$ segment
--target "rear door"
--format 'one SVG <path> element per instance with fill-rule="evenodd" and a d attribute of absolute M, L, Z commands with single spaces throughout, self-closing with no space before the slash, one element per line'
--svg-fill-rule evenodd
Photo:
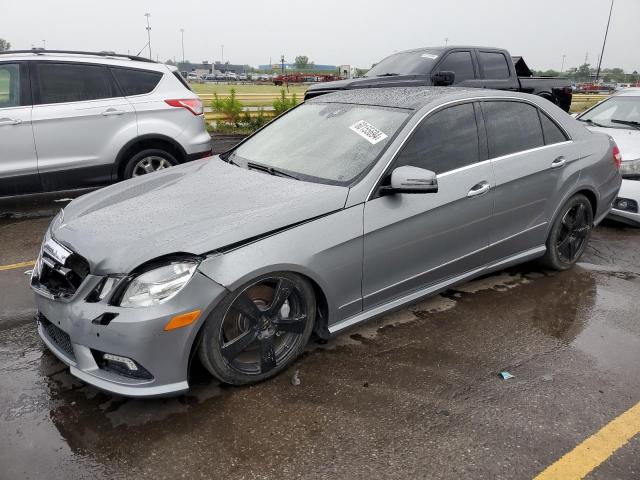
<path fill-rule="evenodd" d="M 438 193 L 375 196 L 365 203 L 364 216 L 363 305 L 366 309 L 402 296 L 407 293 L 474 269 L 486 262 L 486 251 L 489 241 L 489 227 L 493 206 L 493 175 L 490 163 L 486 158 L 485 137 L 479 133 L 477 113 L 472 102 L 444 108 L 430 115 L 417 127 L 396 158 L 387 173 L 400 166 L 409 165 L 424 168 L 438 173 Z"/>
<path fill-rule="evenodd" d="M 38 192 L 41 188 L 37 167 L 37 159 L 31 121 L 32 109 L 28 75 L 28 64 L 16 62 L 0 63 L 0 196 Z"/>
<path fill-rule="evenodd" d="M 565 188 L 577 180 L 577 173 L 574 168 L 567 168 L 576 158 L 567 135 L 549 116 L 531 104 L 516 100 L 493 100 L 481 102 L 488 143 L 488 148 L 495 175 L 495 206 L 490 230 L 491 254 L 496 260 L 544 245 L 549 222 Z"/>
<path fill-rule="evenodd" d="M 33 66 L 32 81 L 34 88 L 33 131 L 38 154 L 38 168 L 45 191 L 102 185 L 111 182 L 114 161 L 120 149 L 138 134 L 134 109 L 120 92 L 108 68 L 104 65 L 63 62 L 39 61 Z"/>
<path fill-rule="evenodd" d="M 504 52 L 478 49 L 476 52 L 480 73 L 481 81 L 475 86 L 481 86 L 485 88 L 519 91 L 519 83 L 516 77 L 512 59 Z"/>

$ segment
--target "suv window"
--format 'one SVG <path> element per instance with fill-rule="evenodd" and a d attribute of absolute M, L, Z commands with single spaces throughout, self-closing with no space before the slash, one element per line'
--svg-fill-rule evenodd
<path fill-rule="evenodd" d="M 20 106 L 20 69 L 18 64 L 0 64 L 0 108 Z"/>
<path fill-rule="evenodd" d="M 108 70 L 105 66 L 93 65 L 56 63 L 42 62 L 35 65 L 37 82 L 36 93 L 37 104 L 47 104 L 93 100 L 118 96 L 116 92 Z"/>
<path fill-rule="evenodd" d="M 111 68 L 121 89 L 125 96 L 139 95 L 148 93 L 155 89 L 163 75 L 159 72 L 125 68 Z"/>
<path fill-rule="evenodd" d="M 545 143 L 547 145 L 564 142 L 568 140 L 568 139 L 564 132 L 558 127 L 556 123 L 552 120 L 543 112 L 539 111 L 543 132 Z"/>
<path fill-rule="evenodd" d="M 448 55 L 447 56 L 440 65 L 437 70 L 440 71 L 451 71 L 455 72 L 455 79 L 454 83 L 458 83 L 465 80 L 474 79 L 475 77 L 471 53 L 468 51 L 461 51 L 459 52 L 453 52 Z"/>
<path fill-rule="evenodd" d="M 502 53 L 492 52 L 478 52 L 480 64 L 481 64 L 484 73 L 484 77 L 488 79 L 504 79 L 510 77 L 509 67 L 505 57 Z"/>
<path fill-rule="evenodd" d="M 483 103 L 483 107 L 490 157 L 493 158 L 542 146 L 544 142 L 540 121 L 538 117 L 537 108 L 529 104 L 512 101 L 489 101 Z"/>
<path fill-rule="evenodd" d="M 400 153 L 396 161 L 396 167 L 408 165 L 430 170 L 438 174 L 478 162 L 480 156 L 478 131 L 473 104 L 468 103 L 447 108 L 427 117 L 414 133 Z"/>

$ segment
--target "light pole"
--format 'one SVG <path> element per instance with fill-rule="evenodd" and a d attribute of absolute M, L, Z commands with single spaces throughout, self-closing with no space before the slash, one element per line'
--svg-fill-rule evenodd
<path fill-rule="evenodd" d="M 44 38 L 42 41 L 43 45 L 43 49 L 46 49 L 46 41 Z"/>
<path fill-rule="evenodd" d="M 221 63 L 224 63 L 224 45 L 221 45 Z"/>
<path fill-rule="evenodd" d="M 562 73 L 564 69 L 565 60 L 566 56 L 566 54 L 563 54 L 562 57 L 562 63 L 560 73 Z"/>
<path fill-rule="evenodd" d="M 445 48 L 448 44 L 448 39 L 449 41 L 448 37 L 445 37 Z"/>
<path fill-rule="evenodd" d="M 181 35 L 182 53 L 182 61 L 183 65 L 185 63 L 184 44 L 184 29 L 182 28 L 180 29 Z"/>
<path fill-rule="evenodd" d="M 149 18 L 151 14 L 147 12 L 145 15 L 147 22 L 147 26 L 146 28 L 148 36 L 148 41 L 149 57 L 152 61 L 152 54 L 151 45 L 150 34 L 151 28 L 149 22 Z"/>
<path fill-rule="evenodd" d="M 613 7 L 614 3 L 614 0 L 612 0 L 607 24 L 604 37 L 603 44 L 600 56 L 598 61 L 598 65 L 597 69 L 595 82 L 597 83 L 598 82 L 601 66 L 602 61 L 606 43 L 608 33 L 611 17 Z"/>

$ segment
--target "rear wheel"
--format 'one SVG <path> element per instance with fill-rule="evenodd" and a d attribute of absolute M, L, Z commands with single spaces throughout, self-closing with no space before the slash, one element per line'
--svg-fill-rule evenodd
<path fill-rule="evenodd" d="M 293 273 L 282 272 L 263 276 L 250 282 L 230 295 L 213 311 L 204 327 L 199 353 L 203 365 L 216 377 L 223 382 L 236 385 L 257 382 L 273 376 L 287 367 L 302 351 L 311 335 L 315 318 L 315 299 L 312 286 L 303 278 Z"/>
<path fill-rule="evenodd" d="M 573 197 L 563 206 L 553 224 L 546 243 L 547 250 L 542 260 L 547 266 L 557 270 L 566 270 L 575 264 L 583 254 L 590 238 L 593 221 L 593 214 L 590 202 L 584 195 L 578 194 Z"/>
<path fill-rule="evenodd" d="M 124 171 L 124 178 L 127 179 L 143 175 L 168 168 L 178 164 L 177 160 L 172 154 L 165 150 L 154 148 L 143 150 L 137 153 L 128 161 Z"/>

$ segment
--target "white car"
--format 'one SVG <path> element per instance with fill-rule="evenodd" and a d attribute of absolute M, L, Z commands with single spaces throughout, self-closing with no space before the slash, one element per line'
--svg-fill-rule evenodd
<path fill-rule="evenodd" d="M 205 128 L 202 101 L 189 87 L 179 71 L 174 67 L 142 58 L 105 52 L 94 53 L 44 50 L 0 52 L 0 197 L 4 196 L 100 186 L 211 155 L 211 139 Z"/>
<path fill-rule="evenodd" d="M 610 218 L 632 225 L 640 226 L 640 88 L 627 88 L 611 96 L 582 113 L 576 116 L 577 120 L 585 122 L 590 130 L 597 132 L 604 132 L 611 136 L 618 146 L 621 159 L 620 173 L 623 179 L 621 188 L 610 214 Z"/>

